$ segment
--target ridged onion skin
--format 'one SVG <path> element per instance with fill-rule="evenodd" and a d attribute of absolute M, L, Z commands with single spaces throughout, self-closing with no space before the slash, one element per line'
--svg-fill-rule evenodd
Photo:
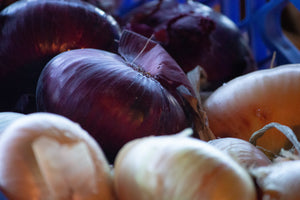
<path fill-rule="evenodd" d="M 93 136 L 100 144 L 108 157 L 112 161 L 118 151 L 125 143 L 134 138 L 154 134 L 173 133 L 186 127 L 187 123 L 183 110 L 175 98 L 158 82 L 152 78 L 148 78 L 137 71 L 126 65 L 120 56 L 99 50 L 89 49 L 84 49 L 80 50 L 74 50 L 62 53 L 49 62 L 42 72 L 37 88 L 37 96 L 38 110 L 56 113 L 67 117 L 77 122 Z"/>
<path fill-rule="evenodd" d="M 132 32 L 124 32 L 121 37 L 119 50 L 122 56 L 102 50 L 90 49 L 80 49 L 64 52 L 53 58 L 44 68 L 38 81 L 36 94 L 38 110 L 56 113 L 65 116 L 78 123 L 97 140 L 108 158 L 112 163 L 118 151 L 125 143 L 138 137 L 153 135 L 173 134 L 186 128 L 194 126 L 193 118 L 199 114 L 197 108 L 198 104 L 191 85 L 186 75 L 178 65 L 160 45 L 144 37 Z M 196 126 L 206 127 L 204 123 L 198 122 Z M 190 105 L 188 101 L 192 101 L 194 105 Z"/>
<path fill-rule="evenodd" d="M 21 104 L 25 95 L 35 95 L 35 89 L 38 77 L 42 69 L 49 60 L 59 53 L 72 49 L 85 48 L 91 48 L 104 49 L 110 51 L 117 51 L 117 41 L 120 35 L 120 30 L 117 22 L 103 11 L 88 3 L 82 1 L 70 0 L 27 0 L 20 0 L 10 5 L 0 12 L 0 27 L 1 31 L 0 40 L 0 91 L 3 95 L 0 100 L 0 111 L 12 111 L 23 112 L 23 108 L 16 107 L 16 104 Z M 33 97 L 32 101 L 36 100 Z"/>
<path fill-rule="evenodd" d="M 272 122 L 277 122 L 292 128 L 295 134 L 299 136 L 300 114 L 299 116 L 300 106 L 300 64 L 288 64 L 269 69 L 259 70 L 236 78 L 220 87 L 209 96 L 203 105 L 208 118 L 210 128 L 216 137 L 234 137 L 243 139 L 248 141 L 253 133 L 263 127 L 263 126 Z M 257 145 L 261 146 L 275 153 L 287 145 L 288 141 L 285 136 L 275 129 L 271 129 L 263 137 L 257 141 Z"/>
<path fill-rule="evenodd" d="M 164 200 L 221 200 L 256 200 L 256 193 L 254 183 L 247 171 L 226 154 L 203 141 L 198 139 L 175 135 L 170 136 L 155 136 L 137 139 L 129 142 L 120 150 L 116 159 L 114 171 L 114 181 L 116 193 L 119 200 L 151 200 L 155 199 Z"/>
<path fill-rule="evenodd" d="M 7 127 L 0 137 L 0 189 L 9 199 L 18 200 L 38 199 L 49 200 L 59 199 L 70 200 L 76 199 L 81 200 L 97 200 L 101 199 L 110 200 L 115 200 L 112 184 L 112 176 L 110 167 L 101 149 L 91 136 L 77 124 L 64 117 L 55 114 L 45 113 L 33 113 L 20 118 L 16 120 Z"/>

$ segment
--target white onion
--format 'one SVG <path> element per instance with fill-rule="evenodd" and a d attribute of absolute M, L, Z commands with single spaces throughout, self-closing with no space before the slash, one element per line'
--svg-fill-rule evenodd
<path fill-rule="evenodd" d="M 57 200 L 64 199 L 89 200 L 104 199 L 109 200 L 114 199 L 112 184 L 111 169 L 101 149 L 91 136 L 77 124 L 64 117 L 58 115 L 47 113 L 34 113 L 25 116 L 16 120 L 7 127 L 1 136 L 0 143 L 0 188 L 9 199 L 20 200 L 30 199 Z"/>
<path fill-rule="evenodd" d="M 164 200 L 221 200 L 252 200 L 256 199 L 256 193 L 253 181 L 245 169 L 227 155 L 207 143 L 197 139 L 175 135 L 176 136 L 156 136 L 133 140 L 125 145 L 118 154 L 115 164 L 115 189 L 119 200 L 151 200 L 155 199 Z"/>

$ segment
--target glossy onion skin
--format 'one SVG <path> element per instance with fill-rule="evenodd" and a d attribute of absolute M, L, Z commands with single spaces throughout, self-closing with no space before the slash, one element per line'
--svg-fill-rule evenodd
<path fill-rule="evenodd" d="M 300 64 L 289 64 L 291 65 L 279 66 L 274 68 L 257 71 L 237 78 L 220 87 L 205 101 L 203 105 L 206 112 L 211 130 L 218 137 L 234 137 L 243 139 L 248 141 L 253 133 L 271 122 L 276 122 L 288 126 L 294 130 L 295 134 L 299 136 L 300 115 L 298 114 L 300 109 Z M 257 142 L 256 144 L 276 153 L 289 142 L 286 137 L 275 129 L 270 129 Z"/>
<path fill-rule="evenodd" d="M 240 32 L 236 25 L 227 17 L 215 11 L 209 7 L 198 2 L 188 1 L 185 3 L 180 3 L 171 0 L 153 1 L 144 4 L 128 13 L 124 17 L 123 27 L 149 37 L 153 34 L 153 39 L 159 42 L 179 64 L 186 73 L 199 65 L 204 68 L 208 76 L 208 81 L 211 85 L 210 87 L 214 88 L 227 81 L 239 75 L 255 70 L 256 66 L 251 50 L 247 42 Z"/>
<path fill-rule="evenodd" d="M 156 80 L 152 75 L 135 70 L 118 55 L 101 50 L 89 49 L 81 49 L 65 52 L 60 54 L 50 61 L 44 69 L 38 82 L 37 89 L 37 102 L 39 111 L 47 111 L 57 113 L 65 116 L 77 122 L 93 136 L 100 144 L 109 160 L 113 162 L 115 156 L 120 148 L 127 142 L 133 138 L 156 134 L 170 134 L 175 133 L 188 126 L 188 123 L 183 109 L 174 96 Z"/>
<path fill-rule="evenodd" d="M 88 47 L 93 48 L 104 49 L 110 51 L 117 51 L 117 46 L 115 40 L 119 38 L 120 34 L 119 26 L 113 18 L 90 4 L 79 1 L 65 0 L 67 1 L 55 0 L 42 0 L 36 1 L 32 0 L 26 1 L 21 0 L 10 5 L 0 13 L 0 26 L 1 30 L 0 41 L 0 92 L 3 94 L 0 100 L 0 111 L 18 111 L 23 112 L 24 105 L 19 108 L 15 108 L 18 101 L 22 95 L 34 95 L 38 77 L 42 69 L 50 59 L 59 53 L 67 50 Z"/>
<path fill-rule="evenodd" d="M 212 146 L 200 140 L 179 136 L 157 136 L 155 137 L 148 137 L 134 140 L 126 144 L 120 151 L 116 159 L 114 174 L 115 191 L 119 200 L 148 200 L 152 199 L 167 200 L 221 200 L 255 200 L 256 194 L 253 182 L 246 170 L 234 161 L 228 156 Z"/>
<path fill-rule="evenodd" d="M 112 14 L 116 14 L 119 7 L 120 7 L 121 1 L 119 0 L 113 0 L 109 1 L 105 0 L 82 0 L 82 1 L 90 3 L 99 8 L 103 10 L 107 13 Z M 20 0 L 0 0 L 0 10 L 4 9 L 5 8 L 11 4 Z"/>
<path fill-rule="evenodd" d="M 40 113 L 36 112 L 17 119 L 7 127 L 0 138 L 0 190 L 10 199 L 16 200 L 39 199 L 48 200 L 59 199 L 70 200 L 74 199 L 83 200 L 96 200 L 100 199 L 115 200 L 112 184 L 111 170 L 101 148 L 91 136 L 76 123 L 62 116 L 49 113 Z M 90 177 L 90 171 L 86 171 L 86 174 L 76 176 L 82 176 L 80 177 L 67 177 L 77 181 L 73 184 L 84 188 L 79 195 L 77 190 L 73 191 L 70 185 L 65 185 L 56 190 L 57 193 L 65 193 L 69 194 L 69 198 L 55 198 L 52 194 L 51 190 L 37 160 L 36 154 L 33 149 L 34 142 L 42 138 L 50 139 L 65 147 L 75 145 L 79 143 L 86 145 L 88 154 L 92 160 L 92 165 L 95 174 L 91 180 L 84 180 L 83 176 Z M 63 161 L 51 159 L 53 168 L 57 167 Z M 63 174 L 51 173 L 54 180 L 65 175 Z M 91 187 L 92 181 L 96 181 L 95 185 Z M 67 163 L 70 157 L 66 157 L 65 162 Z M 77 160 L 77 164 L 80 165 L 80 160 Z M 67 171 L 71 172 L 72 168 Z"/>

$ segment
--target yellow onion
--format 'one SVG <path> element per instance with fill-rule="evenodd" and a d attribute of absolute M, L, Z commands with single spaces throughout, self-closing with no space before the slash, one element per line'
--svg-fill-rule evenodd
<path fill-rule="evenodd" d="M 269 69 L 252 72 L 234 79 L 215 90 L 205 101 L 203 106 L 208 118 L 210 128 L 216 137 L 231 137 L 240 138 L 248 141 L 253 133 L 271 122 L 276 122 L 288 126 L 294 131 L 296 135 L 299 135 L 300 116 L 298 112 L 300 111 L 300 64 L 288 64 Z M 282 147 L 286 147 L 291 144 L 283 134 L 274 134 L 278 130 L 274 129 L 267 132 L 264 137 L 258 141 L 257 145 L 261 146 L 277 154 Z"/>
<path fill-rule="evenodd" d="M 45 113 L 33 113 L 20 118 L 11 123 L 4 131 L 1 136 L 0 143 L 0 188 L 9 199 L 18 200 L 38 199 L 49 200 L 97 200 L 101 199 L 109 200 L 114 199 L 112 184 L 111 169 L 101 149 L 91 136 L 77 124 L 64 117 L 55 114 Z"/>
<path fill-rule="evenodd" d="M 245 169 L 227 155 L 206 142 L 195 138 L 185 137 L 180 135 L 156 136 L 151 136 L 133 140 L 125 145 L 118 154 L 115 163 L 114 178 L 116 194 L 119 200 L 200 200 L 252 200 L 256 199 L 256 193 L 253 181 Z"/>

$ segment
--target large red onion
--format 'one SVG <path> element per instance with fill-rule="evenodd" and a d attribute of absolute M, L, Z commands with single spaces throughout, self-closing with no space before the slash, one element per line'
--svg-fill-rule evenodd
<path fill-rule="evenodd" d="M 198 2 L 188 1 L 185 3 L 179 3 L 173 0 L 156 0 L 142 5 L 131 11 L 124 16 L 124 28 L 131 30 L 149 37 L 153 34 L 153 39 L 159 42 L 170 54 L 178 63 L 186 73 L 198 65 L 205 69 L 210 87 L 213 88 L 235 77 L 256 69 L 256 65 L 250 48 L 246 40 L 237 27 L 229 18 L 215 11 L 211 8 Z"/>
<path fill-rule="evenodd" d="M 119 50 L 123 57 L 116 54 L 101 50 L 87 49 L 73 50 L 59 54 L 48 63 L 41 74 L 37 87 L 37 98 L 38 110 L 57 113 L 65 116 L 77 122 L 92 135 L 97 139 L 109 159 L 113 161 L 119 149 L 127 142 L 135 138 L 151 135 L 173 134 L 187 127 L 199 127 L 192 123 L 200 117 L 198 110 L 193 108 L 197 107 L 193 90 L 185 74 L 177 64 L 164 50 L 160 45 L 139 35 L 129 32 L 124 32 L 121 37 Z M 204 117 L 201 131 L 205 131 Z"/>
<path fill-rule="evenodd" d="M 117 47 L 115 40 L 119 39 L 120 32 L 119 27 L 115 20 L 101 10 L 90 4 L 79 1 L 65 0 L 40 0 L 36 1 L 32 0 L 26 1 L 21 0 L 10 5 L 0 13 L 0 26 L 1 30 L 0 43 L 0 91 L 2 95 L 0 102 L 0 111 L 22 111 L 26 105 L 22 105 L 25 99 L 27 101 L 32 93 L 34 94 L 37 80 L 42 69 L 50 59 L 59 53 L 67 50 L 81 48 L 95 48 L 116 51 Z M 19 110 L 14 109 L 16 104 L 21 105 Z M 17 103 L 20 98 L 21 103 Z"/>

